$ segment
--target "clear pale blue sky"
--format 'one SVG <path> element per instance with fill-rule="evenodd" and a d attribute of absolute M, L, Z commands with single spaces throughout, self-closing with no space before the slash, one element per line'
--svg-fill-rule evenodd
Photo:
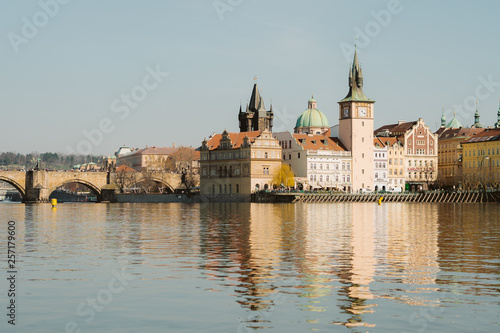
<path fill-rule="evenodd" d="M 241 100 L 244 105 L 249 99 L 255 74 L 267 108 L 272 100 L 275 116 L 275 130 L 292 130 L 296 119 L 307 107 L 312 92 L 332 125 L 338 124 L 338 103 L 348 92 L 347 77 L 351 53 L 346 57 L 341 45 L 353 44 L 357 31 L 369 32 L 369 40 L 358 38 L 359 58 L 363 68 L 366 95 L 375 101 L 375 126 L 422 117 L 434 130 L 439 123 L 443 105 L 449 121 L 453 115 L 455 105 L 463 105 L 463 111 L 457 110 L 457 116 L 464 125 L 472 125 L 474 109 L 467 106 L 478 97 L 482 124 L 491 125 L 495 122 L 500 94 L 500 45 L 498 16 L 500 5 L 499 1 L 452 1 L 402 0 L 390 18 L 378 23 L 373 13 L 388 9 L 390 1 L 331 1 L 200 0 L 180 1 L 154 0 L 73 0 L 60 6 L 58 14 L 44 17 L 39 1 L 25 0 L 0 2 L 1 91 L 0 106 L 2 117 L 0 151 L 38 152 L 68 152 L 68 147 L 90 148 L 81 141 L 87 140 L 82 132 L 96 130 L 103 119 L 109 119 L 112 130 L 94 137 L 96 144 L 90 144 L 92 154 L 112 154 L 122 143 L 133 147 L 183 145 L 197 146 L 214 131 L 238 131 L 237 115 Z M 123 118 L 124 112 L 114 113 L 111 103 L 142 83 L 150 66 L 170 74 Z M 34 36 L 23 34 L 24 16 L 29 23 L 37 20 L 40 27 Z M 13 48 L 13 33 L 26 40 Z M 478 77 L 494 82 L 485 85 Z M 49 4 L 57 0 L 41 0 Z"/>

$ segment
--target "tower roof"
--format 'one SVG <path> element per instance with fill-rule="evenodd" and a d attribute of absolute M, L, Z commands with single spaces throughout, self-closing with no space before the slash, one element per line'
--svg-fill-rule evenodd
<path fill-rule="evenodd" d="M 364 95 L 363 88 L 363 79 L 362 70 L 358 60 L 357 54 L 357 50 L 355 50 L 353 63 L 349 73 L 349 92 L 345 98 L 340 102 L 351 101 L 360 101 L 375 102 Z"/>
<path fill-rule="evenodd" d="M 474 122 L 473 127 L 478 128 L 482 128 L 482 125 L 480 123 L 480 117 L 478 109 L 478 102 L 476 99 L 476 111 L 474 117 Z"/>
<path fill-rule="evenodd" d="M 454 115 L 453 119 L 445 126 L 448 128 L 460 128 L 464 126 L 458 121 L 458 120 L 455 115 Z"/>
<path fill-rule="evenodd" d="M 249 110 L 254 111 L 252 112 L 259 111 L 265 111 L 264 103 L 261 97 L 256 83 L 255 82 L 253 89 L 249 105 Z"/>
<path fill-rule="evenodd" d="M 312 97 L 308 102 L 309 108 L 301 114 L 297 120 L 295 128 L 312 127 L 329 127 L 328 120 L 325 114 L 316 108 L 316 101 Z"/>

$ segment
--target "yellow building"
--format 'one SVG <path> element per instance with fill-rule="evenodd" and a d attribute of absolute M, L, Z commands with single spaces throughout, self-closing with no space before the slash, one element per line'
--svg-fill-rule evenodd
<path fill-rule="evenodd" d="M 224 195 L 226 201 L 231 194 L 237 200 L 242 200 L 241 196 L 234 196 L 234 194 L 243 195 L 248 201 L 252 192 L 262 190 L 271 189 L 273 176 L 278 173 L 281 166 L 281 156 L 282 150 L 277 139 L 273 137 L 271 132 L 265 130 L 261 132 L 257 131 L 233 133 L 225 131 L 221 134 L 215 134 L 208 140 L 203 141 L 200 153 L 200 190 L 202 195 Z"/>
<path fill-rule="evenodd" d="M 500 129 L 487 129 L 462 143 L 463 151 L 463 175 L 462 179 L 465 189 L 482 188 L 489 186 L 498 187 L 500 180 Z"/>
<path fill-rule="evenodd" d="M 438 141 L 438 181 L 441 187 L 453 187 L 458 188 L 462 186 L 463 161 L 462 159 L 463 155 L 461 143 L 481 133 L 485 129 L 479 128 L 456 128 L 442 127 L 435 133 L 439 136 Z"/>

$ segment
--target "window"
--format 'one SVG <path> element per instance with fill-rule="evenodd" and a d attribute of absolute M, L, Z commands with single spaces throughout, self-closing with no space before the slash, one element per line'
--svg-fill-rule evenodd
<path fill-rule="evenodd" d="M 222 193 L 222 186 L 223 185 L 219 184 L 219 193 Z"/>
<path fill-rule="evenodd" d="M 207 169 L 205 168 L 203 168 L 203 176 L 206 176 L 207 174 Z"/>
<path fill-rule="evenodd" d="M 286 160 L 286 156 L 287 155 L 283 154 L 283 160 Z"/>
<path fill-rule="evenodd" d="M 392 165 L 392 159 L 389 159 L 389 165 Z"/>
<path fill-rule="evenodd" d="M 269 174 L 269 167 L 263 167 L 263 174 Z"/>
<path fill-rule="evenodd" d="M 212 185 L 212 191 L 214 195 L 215 193 L 215 184 Z"/>
<path fill-rule="evenodd" d="M 227 193 L 227 186 L 225 183 L 224 188 L 224 193 Z"/>
<path fill-rule="evenodd" d="M 326 175 L 326 182 L 329 182 L 329 175 Z M 498 162 L 498 161 L 497 160 L 497 162 Z"/>
<path fill-rule="evenodd" d="M 289 154 L 289 160 L 291 160 L 291 154 Z"/>
<path fill-rule="evenodd" d="M 268 156 L 268 152 L 265 152 L 264 154 L 264 158 L 266 158 L 267 160 Z"/>
<path fill-rule="evenodd" d="M 239 193 L 239 184 L 236 184 L 236 193 Z"/>
<path fill-rule="evenodd" d="M 319 181 L 322 182 L 323 181 L 323 177 L 321 174 L 319 177 Z"/>
<path fill-rule="evenodd" d="M 232 184 L 229 184 L 229 193 L 232 193 Z"/>
<path fill-rule="evenodd" d="M 298 153 L 298 159 L 300 159 L 300 153 Z"/>

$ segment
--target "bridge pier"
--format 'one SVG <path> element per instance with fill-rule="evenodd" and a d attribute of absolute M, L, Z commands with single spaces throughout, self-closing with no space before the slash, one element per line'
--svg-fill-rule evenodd
<path fill-rule="evenodd" d="M 46 172 L 38 170 L 31 170 L 26 172 L 26 192 L 22 202 L 49 202 L 50 190 L 43 185 L 46 183 Z"/>

